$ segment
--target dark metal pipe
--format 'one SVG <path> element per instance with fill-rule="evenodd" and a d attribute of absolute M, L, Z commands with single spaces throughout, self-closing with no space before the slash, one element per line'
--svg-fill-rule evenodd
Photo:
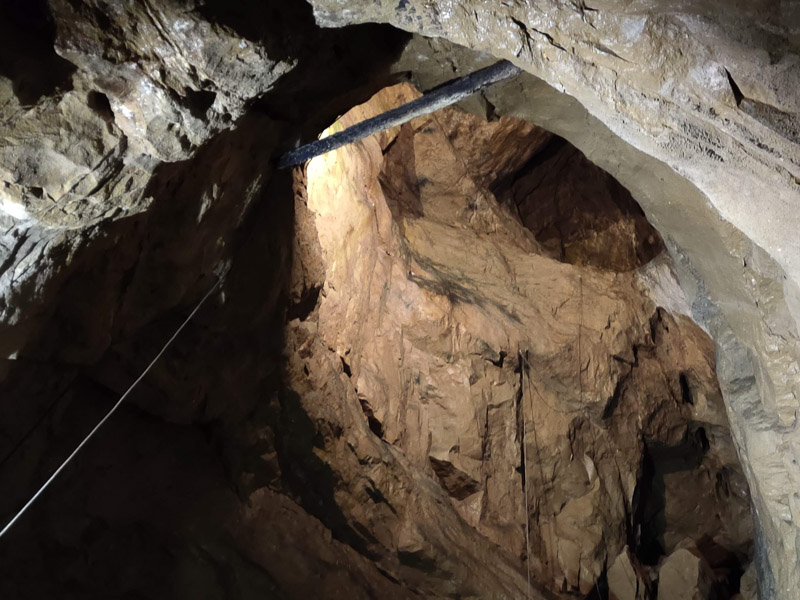
<path fill-rule="evenodd" d="M 419 98 L 375 117 L 366 120 L 338 133 L 298 148 L 283 155 L 277 164 L 279 168 L 291 167 L 305 162 L 316 156 L 323 154 L 376 133 L 398 126 L 420 116 L 427 114 L 456 103 L 490 85 L 517 75 L 522 70 L 509 62 L 504 60 L 465 76 L 446 83 L 425 94 Z"/>

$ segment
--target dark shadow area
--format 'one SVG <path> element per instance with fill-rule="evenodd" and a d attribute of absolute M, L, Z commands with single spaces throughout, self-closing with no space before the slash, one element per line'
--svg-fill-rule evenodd
<path fill-rule="evenodd" d="M 420 187 L 425 184 L 425 180 L 421 181 L 416 172 L 413 143 L 414 131 L 410 125 L 405 125 L 400 128 L 400 133 L 384 150 L 384 160 L 379 177 L 379 181 L 393 218 L 403 232 L 405 230 L 403 219 L 413 219 L 422 217 L 424 213 L 420 195 Z"/>
<path fill-rule="evenodd" d="M 738 555 L 721 546 L 708 536 L 704 536 L 697 544 L 698 548 L 708 562 L 709 566 L 716 572 L 719 598 L 727 598 L 739 592 L 741 578 L 744 573 L 742 565 L 747 563 L 747 557 Z"/>
<path fill-rule="evenodd" d="M 4 0 L 0 5 L 0 75 L 8 78 L 12 81 L 13 91 L 23 106 L 34 105 L 40 98 L 71 89 L 71 77 L 75 70 L 74 65 L 57 55 L 53 47 L 56 31 L 47 0 Z"/>
<path fill-rule="evenodd" d="M 336 503 L 334 493 L 339 482 L 331 469 L 314 452 L 315 447 L 322 448 L 319 432 L 303 408 L 301 398 L 291 389 L 284 389 L 278 393 L 280 409 L 278 420 L 274 427 L 277 438 L 278 455 L 282 470 L 284 483 L 292 495 L 307 512 L 320 520 L 332 533 L 335 538 L 350 546 L 367 558 L 374 559 L 379 557 L 369 550 L 369 545 L 378 542 L 366 530 L 359 532 L 349 525 L 345 516 Z"/>
<path fill-rule="evenodd" d="M 334 29 L 310 28 L 301 41 L 288 36 L 290 42 L 298 43 L 297 64 L 271 91 L 253 102 L 252 109 L 276 120 L 301 124 L 300 129 L 281 141 L 280 154 L 315 139 L 334 119 L 328 115 L 339 116 L 354 106 L 364 102 L 380 89 L 398 82 L 400 77 L 390 73 L 390 66 L 399 56 L 410 35 L 387 25 L 366 24 Z M 302 9 L 310 14 L 310 5 L 302 2 Z"/>
<path fill-rule="evenodd" d="M 278 590 L 267 571 L 254 571 L 229 543 L 219 522 L 206 519 L 206 514 L 224 515 L 236 507 L 236 499 L 225 479 L 221 461 L 199 427 L 168 424 L 132 406 L 122 407 L 53 485 L 3 539 L 0 549 L 0 594 L 5 598 L 169 598 L 179 589 L 183 597 L 237 597 L 243 571 L 263 591 Z M 24 451 L 18 454 L 12 467 L 17 481 L 21 470 L 27 471 L 29 485 L 40 483 L 75 446 L 117 399 L 117 394 L 80 375 L 67 396 Z M 18 481 L 8 484 L 8 469 L 0 474 L 4 490 L 23 491 Z M 222 566 L 209 550 L 216 556 L 226 555 L 228 564 Z"/>
<path fill-rule="evenodd" d="M 663 473 L 657 472 L 655 463 L 647 445 L 645 445 L 642 467 L 642 472 L 634 495 L 632 521 L 633 525 L 628 535 L 628 543 L 631 548 L 638 548 L 637 555 L 644 564 L 654 565 L 665 552 L 663 536 L 666 526 L 664 511 L 665 505 Z"/>
<path fill-rule="evenodd" d="M 667 529 L 666 506 L 667 490 L 664 477 L 671 472 L 692 471 L 699 468 L 709 447 L 705 432 L 702 427 L 688 429 L 681 444 L 674 446 L 668 446 L 652 442 L 647 444 L 642 476 L 640 480 L 640 495 L 634 522 L 641 526 L 640 548 L 639 557 L 646 564 L 656 564 L 660 556 L 665 554 L 665 543 L 664 536 Z"/>
<path fill-rule="evenodd" d="M 312 313 L 316 306 L 322 286 L 314 285 L 303 293 L 298 301 L 292 304 L 289 308 L 287 315 L 287 322 L 294 319 L 305 320 Z"/>
<path fill-rule="evenodd" d="M 492 191 L 500 201 L 517 211 L 523 224 L 534 233 L 537 240 L 551 256 L 565 262 L 581 265 L 591 265 L 616 271 L 629 271 L 644 265 L 665 249 L 660 236 L 647 220 L 641 208 L 628 191 L 610 175 L 589 161 L 580 151 L 560 137 L 553 136 L 550 141 L 516 172 L 500 179 L 492 185 Z"/>
<path fill-rule="evenodd" d="M 450 496 L 458 500 L 462 500 L 478 492 L 482 487 L 480 483 L 462 471 L 458 469 L 450 462 L 429 457 L 429 461 L 434 472 L 442 486 Z"/>
<path fill-rule="evenodd" d="M 265 2 L 257 0 L 241 0 L 234 2 L 226 0 L 206 0 L 198 9 L 198 13 L 209 21 L 231 29 L 246 39 L 264 46 L 272 60 L 285 60 L 294 58 L 309 50 L 306 33 L 315 37 L 320 37 L 325 34 L 316 26 L 311 5 L 305 2 Z"/>
<path fill-rule="evenodd" d="M 594 588 L 585 598 L 585 600 L 609 600 L 609 592 L 607 575 L 607 571 L 604 571 L 597 580 Z"/>
<path fill-rule="evenodd" d="M 38 358 L 9 361 L 10 372 L 0 387 L 2 412 L 17 416 L 4 422 L 0 485 L 5 491 L 0 504 L 3 526 L 107 412 L 168 339 L 213 282 L 209 264 L 199 259 L 190 270 L 175 261 L 176 251 L 210 253 L 207 239 L 225 219 L 233 219 L 227 256 L 234 264 L 219 294 L 212 296 L 138 389 L 0 543 L 0 595 L 4 598 L 78 597 L 169 598 L 178 590 L 186 597 L 237 597 L 243 584 L 276 599 L 283 596 L 268 572 L 253 565 L 228 540 L 224 522 L 241 506 L 237 483 L 254 453 L 265 454 L 263 444 L 241 449 L 230 446 L 240 423 L 255 418 L 255 406 L 280 386 L 279 367 L 293 227 L 292 180 L 285 177 L 264 188 L 241 226 L 236 227 L 242 196 L 233 188 L 228 202 L 221 198 L 204 226 L 198 226 L 196 216 L 203 199 L 217 183 L 215 161 L 233 161 L 232 146 L 245 155 L 252 122 L 216 137 L 191 160 L 159 167 L 150 184 L 155 203 L 151 214 L 107 223 L 97 243 L 87 243 L 74 258 L 75 268 L 61 285 L 60 300 L 43 335 L 20 354 Z M 109 348 L 95 359 L 96 330 L 109 337 Z M 233 369 L 239 376 L 237 388 L 214 384 Z M 257 156 L 258 169 L 240 183 L 244 188 L 264 172 Z M 241 357 L 249 357 L 254 368 L 237 371 Z M 186 295 L 176 298 L 164 293 L 175 285 Z M 275 473 L 254 483 L 263 486 L 275 479 Z"/>

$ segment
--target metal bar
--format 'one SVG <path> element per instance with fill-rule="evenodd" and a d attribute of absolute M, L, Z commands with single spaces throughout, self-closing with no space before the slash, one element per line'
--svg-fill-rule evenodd
<path fill-rule="evenodd" d="M 522 70 L 509 62 L 504 60 L 466 76 L 453 80 L 438 87 L 413 101 L 357 124 L 343 131 L 293 150 L 283 155 L 278 163 L 278 168 L 286 168 L 306 162 L 312 158 L 374 134 L 403 124 L 413 119 L 433 112 L 462 100 L 490 85 L 517 75 Z"/>

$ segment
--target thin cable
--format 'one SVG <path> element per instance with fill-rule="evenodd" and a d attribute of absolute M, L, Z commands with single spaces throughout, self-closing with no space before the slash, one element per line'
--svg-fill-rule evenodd
<path fill-rule="evenodd" d="M 578 349 L 578 367 L 580 403 L 583 407 L 584 397 L 582 370 L 583 372 L 581 343 L 582 339 L 583 317 L 583 291 L 582 276 L 579 274 L 580 303 L 579 306 L 579 315 L 578 337 L 577 341 Z"/>
<path fill-rule="evenodd" d="M 97 424 L 39 489 L 16 514 L 0 532 L 1 539 L 17 521 L 56 478 L 93 436 L 121 405 L 124 401 L 149 372 L 203 305 L 220 284 L 222 278 L 218 278 L 216 282 L 203 297 L 154 358 L 140 375 L 131 385 L 110 410 Z"/>
<path fill-rule="evenodd" d="M 521 398 L 522 434 L 523 454 L 522 452 L 524 482 L 523 489 L 525 500 L 525 509 L 526 525 L 525 529 L 526 537 L 526 556 L 527 578 L 527 598 L 530 600 L 531 596 L 531 575 L 530 562 L 531 558 L 530 547 L 530 516 L 528 498 L 528 488 L 530 481 L 528 478 L 527 465 L 526 429 L 525 422 L 524 399 L 524 386 L 525 368 L 520 365 L 522 375 L 521 390 L 523 397 Z"/>
<path fill-rule="evenodd" d="M 555 553 L 555 541 L 552 526 L 549 521 L 555 516 L 555 511 L 552 502 L 548 501 L 548 497 L 537 430 L 534 412 L 532 388 L 543 403 L 549 407 L 536 387 L 532 385 L 530 373 L 532 369 L 527 357 L 529 351 L 527 348 L 525 353 L 519 352 L 519 356 L 524 363 L 523 370 L 527 370 L 528 374 L 527 380 L 522 379 L 521 385 L 527 381 L 534 445 L 536 451 L 537 461 L 542 488 L 541 489 L 542 497 L 540 501 L 540 517 L 542 503 L 549 516 L 547 529 L 549 533 L 550 543 L 549 552 Z M 555 563 L 542 546 L 547 544 L 545 543 L 543 529 L 540 524 L 539 530 L 540 538 L 539 542 L 540 548 L 540 555 L 547 558 L 548 573 L 554 580 L 555 576 Z"/>
<path fill-rule="evenodd" d="M 578 334 L 578 373 L 579 379 L 580 401 L 581 405 L 584 406 L 584 394 L 582 373 L 583 369 L 581 344 L 583 324 L 583 287 L 582 276 L 579 275 L 580 302 L 579 307 L 580 312 Z M 596 477 L 600 478 L 598 455 L 600 451 L 594 426 L 590 416 L 588 420 L 588 426 L 592 436 L 592 440 L 595 457 L 593 459 Z M 598 599 L 602 598 L 598 583 L 599 576 L 594 583 Z M 621 473 L 617 464 L 618 476 L 621 484 Z M 614 460 L 616 464 L 616 458 L 614 455 Z M 585 451 L 584 446 L 584 456 L 586 456 Z M 589 482 L 591 485 L 591 477 Z"/>

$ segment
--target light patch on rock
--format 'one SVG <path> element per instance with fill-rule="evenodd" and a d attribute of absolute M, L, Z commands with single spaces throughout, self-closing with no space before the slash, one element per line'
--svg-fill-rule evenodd
<path fill-rule="evenodd" d="M 590 483 L 593 481 L 597 473 L 595 465 L 593 460 L 586 453 L 583 456 L 584 465 L 586 469 L 588 479 Z"/>
<path fill-rule="evenodd" d="M 119 105 L 119 112 L 121 112 L 124 117 L 128 119 L 133 119 L 134 115 L 131 109 L 124 105 Z"/>
<path fill-rule="evenodd" d="M 730 85 L 725 71 L 723 67 L 717 63 L 710 62 L 703 65 L 700 65 L 692 69 L 690 73 L 691 77 L 699 83 L 705 88 L 716 92 L 729 91 Z"/>
<path fill-rule="evenodd" d="M 664 561 L 659 570 L 659 579 L 658 600 L 701 600 L 709 598 L 712 577 L 709 567 L 705 561 L 694 548 L 679 548 Z"/>
<path fill-rule="evenodd" d="M 639 37 L 644 29 L 646 22 L 646 17 L 643 16 L 638 18 L 630 18 L 625 20 L 622 27 L 622 33 L 629 41 L 633 41 Z"/>
<path fill-rule="evenodd" d="M 176 19 L 173 23 L 173 27 L 174 31 L 178 33 L 182 33 L 194 27 L 192 21 L 185 19 Z"/>
<path fill-rule="evenodd" d="M 0 210 L 18 221 L 23 221 L 31 219 L 30 215 L 23 204 L 10 199 L 0 194 Z"/>
<path fill-rule="evenodd" d="M 644 571 L 632 558 L 628 547 L 626 546 L 610 567 L 607 574 L 610 600 L 646 600 L 650 598 L 647 588 L 648 584 Z"/>
<path fill-rule="evenodd" d="M 645 265 L 637 271 L 637 281 L 654 303 L 666 309 L 670 312 L 684 315 L 692 319 L 692 311 L 671 264 L 669 257 L 665 254 Z"/>

